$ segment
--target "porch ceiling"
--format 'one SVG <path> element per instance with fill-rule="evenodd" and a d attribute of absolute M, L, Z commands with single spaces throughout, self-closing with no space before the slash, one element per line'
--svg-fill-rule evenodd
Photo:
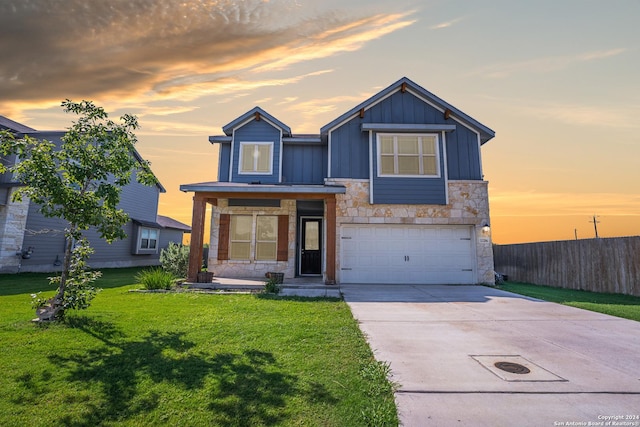
<path fill-rule="evenodd" d="M 180 186 L 180 190 L 184 192 L 204 192 L 227 193 L 241 193 L 264 194 L 278 193 L 281 194 L 345 194 L 347 189 L 343 186 L 335 185 L 292 185 L 270 184 L 254 184 L 240 183 L 218 182 L 202 182 L 204 183 L 184 184 Z"/>

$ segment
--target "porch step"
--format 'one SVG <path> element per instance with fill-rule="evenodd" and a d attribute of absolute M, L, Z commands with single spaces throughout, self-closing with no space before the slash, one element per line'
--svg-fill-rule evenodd
<path fill-rule="evenodd" d="M 302 283 L 288 284 L 285 278 L 285 283 L 280 285 L 281 289 L 279 295 L 286 296 L 319 297 L 341 298 L 340 288 L 336 285 L 326 285 L 318 283 Z M 258 280 L 246 279 L 248 280 L 219 278 L 219 280 L 214 279 L 212 283 L 184 283 L 189 289 L 212 290 L 224 290 L 256 292 L 260 291 L 264 289 L 265 282 Z"/>

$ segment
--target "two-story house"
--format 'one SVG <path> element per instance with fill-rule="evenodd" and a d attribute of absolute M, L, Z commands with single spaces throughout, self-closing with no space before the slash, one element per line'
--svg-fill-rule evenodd
<path fill-rule="evenodd" d="M 221 277 L 258 278 L 269 272 L 283 272 L 287 278 L 302 276 L 322 276 L 326 283 L 468 284 L 494 282 L 487 183 L 483 180 L 481 146 L 495 136 L 492 130 L 408 79 L 403 78 L 323 126 L 317 135 L 295 135 L 291 128 L 259 107 L 254 108 L 223 127 L 223 135 L 209 137 L 210 143 L 219 145 L 218 181 L 181 185 L 181 191 L 194 192 L 190 279 L 195 279 L 201 259 L 206 205 L 212 205 L 209 268 Z"/>
<path fill-rule="evenodd" d="M 129 184 L 122 188 L 119 207 L 129 214 L 130 219 L 124 227 L 128 237 L 123 240 L 117 240 L 110 244 L 100 238 L 96 228 L 91 228 L 84 233 L 95 251 L 88 259 L 88 263 L 91 267 L 102 268 L 159 265 L 160 252 L 171 242 L 182 243 L 184 233 L 190 233 L 190 227 L 168 217 L 158 215 L 159 194 L 165 192 L 165 188 L 159 183 L 153 186 L 147 186 L 139 183 L 133 178 Z M 19 202 L 13 201 L 11 195 L 20 184 L 14 181 L 13 175 L 9 172 L 0 175 L 0 273 L 31 272 L 49 272 L 61 270 L 66 238 L 63 232 L 68 225 L 63 219 L 46 217 L 40 211 L 40 206 L 25 199 Z M 37 131 L 0 115 L 0 130 L 10 130 L 19 137 L 25 135 L 38 139 L 44 139 L 60 145 L 64 131 Z M 6 165 L 10 165 L 16 161 L 15 155 L 0 158 Z M 141 161 L 139 153 L 135 151 L 131 154 Z"/>

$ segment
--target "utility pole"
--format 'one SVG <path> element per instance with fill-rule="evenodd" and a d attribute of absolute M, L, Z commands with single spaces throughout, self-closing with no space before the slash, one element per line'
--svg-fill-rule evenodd
<path fill-rule="evenodd" d="M 599 238 L 597 226 L 598 222 L 599 223 L 601 222 L 597 220 L 598 216 L 594 215 L 593 214 L 592 220 L 588 222 L 593 222 L 595 234 L 595 238 Z"/>
<path fill-rule="evenodd" d="M 576 240 L 578 240 L 577 229 L 578 228 L 574 228 L 575 241 Z"/>

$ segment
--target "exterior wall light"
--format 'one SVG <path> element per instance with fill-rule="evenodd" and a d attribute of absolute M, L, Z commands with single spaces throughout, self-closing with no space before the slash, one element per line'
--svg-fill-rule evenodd
<path fill-rule="evenodd" d="M 34 249 L 33 247 L 28 247 L 28 249 L 23 249 L 17 252 L 16 255 L 21 257 L 23 259 L 30 259 Z"/>
<path fill-rule="evenodd" d="M 488 223 L 485 223 L 482 227 L 481 229 L 483 234 L 486 235 L 488 235 L 489 234 L 491 229 Z"/>

